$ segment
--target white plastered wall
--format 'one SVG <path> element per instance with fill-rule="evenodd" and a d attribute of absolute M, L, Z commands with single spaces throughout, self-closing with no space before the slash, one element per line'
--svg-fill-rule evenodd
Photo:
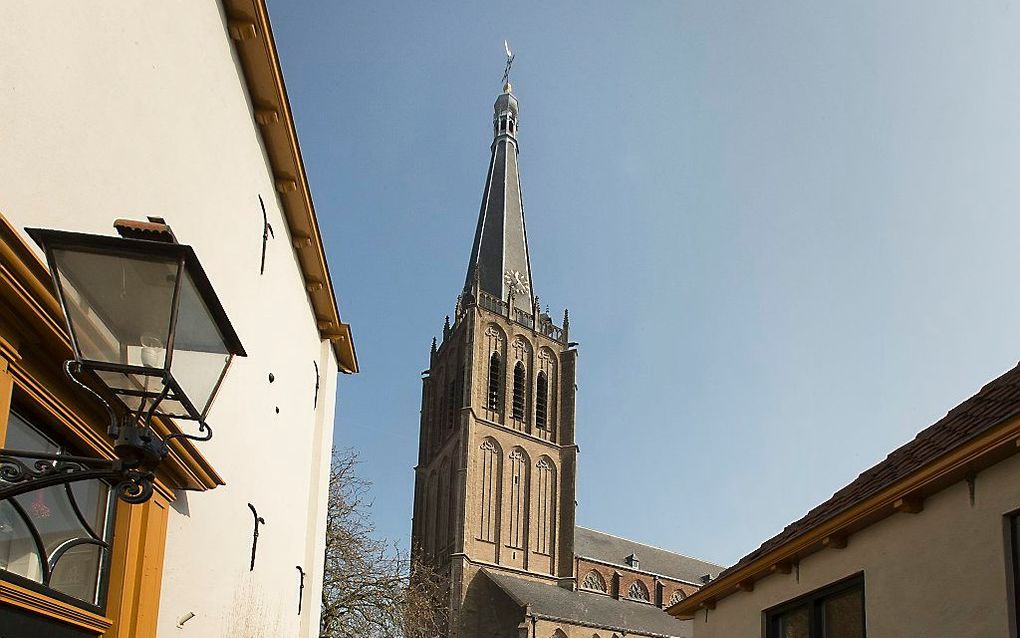
<path fill-rule="evenodd" d="M 0 209 L 17 227 L 38 226 L 112 235 L 114 218 L 165 217 L 181 242 L 193 245 L 249 355 L 235 360 L 209 417 L 214 439 L 197 445 L 227 484 L 211 491 L 179 493 L 170 515 L 159 620 L 159 635 L 228 638 L 316 636 L 321 582 L 324 514 L 337 375 L 333 350 L 320 339 L 292 246 L 218 1 L 46 3 L 25 0 L 0 3 Z M 262 195 L 275 236 L 268 243 L 265 275 L 259 275 L 263 225 L 258 196 Z M 259 536 L 256 569 L 249 571 L 253 524 L 249 501 L 267 521 Z M 297 616 L 299 564 L 306 570 L 303 613 Z M 314 361 L 321 373 L 317 408 L 313 407 L 315 380 Z M 189 612 L 196 614 L 179 630 L 175 625 Z"/>
<path fill-rule="evenodd" d="M 847 549 L 822 551 L 803 558 L 797 571 L 789 575 L 775 574 L 756 582 L 753 592 L 733 594 L 718 601 L 716 610 L 698 613 L 694 620 L 694 638 L 763 637 L 763 611 L 859 572 L 864 572 L 867 638 L 906 638 L 1009 637 L 1010 599 L 1007 540 L 1004 529 L 1004 516 L 1020 507 L 1020 456 L 1014 456 L 981 472 L 976 476 L 974 505 L 972 507 L 967 482 L 959 482 L 925 500 L 923 512 L 915 514 L 897 513 L 849 537 Z"/>

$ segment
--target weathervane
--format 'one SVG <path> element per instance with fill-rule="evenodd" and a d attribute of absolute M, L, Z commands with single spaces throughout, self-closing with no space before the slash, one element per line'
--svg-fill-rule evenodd
<path fill-rule="evenodd" d="M 510 48 L 508 44 L 507 40 L 504 40 L 504 45 L 507 58 L 506 64 L 503 76 L 503 82 L 505 85 L 509 83 L 509 76 L 513 61 L 515 57 Z"/>

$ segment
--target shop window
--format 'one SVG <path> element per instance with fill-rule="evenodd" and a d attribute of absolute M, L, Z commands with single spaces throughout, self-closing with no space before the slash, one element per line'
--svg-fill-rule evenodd
<path fill-rule="evenodd" d="M 107 483 L 96 480 L 87 480 L 40 489 L 0 502 L 0 577 L 20 585 L 41 591 L 54 597 L 103 609 L 105 600 L 113 523 L 114 494 Z M 19 450 L 59 453 L 65 451 L 26 418 L 12 411 L 8 422 L 6 439 L 2 447 Z"/>
<path fill-rule="evenodd" d="M 864 580 L 861 575 L 799 598 L 766 613 L 767 623 L 766 638 L 865 638 Z"/>

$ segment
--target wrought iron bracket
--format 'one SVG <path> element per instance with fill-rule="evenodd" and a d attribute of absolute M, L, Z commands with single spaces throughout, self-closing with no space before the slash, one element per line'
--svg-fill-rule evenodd
<path fill-rule="evenodd" d="M 151 429 L 151 420 L 159 405 L 170 390 L 167 384 L 147 408 L 144 401 L 137 411 L 128 411 L 121 419 L 107 400 L 81 378 L 85 367 L 79 362 L 72 360 L 65 362 L 64 368 L 68 378 L 102 404 L 109 416 L 108 434 L 113 440 L 116 459 L 96 458 L 55 453 L 0 448 L 0 502 L 32 491 L 58 485 L 96 479 L 109 482 L 120 499 L 131 504 L 139 504 L 147 501 L 154 494 L 155 469 L 169 454 L 169 441 L 178 438 L 202 441 L 211 439 L 212 431 L 203 419 L 199 421 L 198 435 L 176 433 L 163 437 Z"/>
<path fill-rule="evenodd" d="M 153 493 L 155 476 L 153 472 L 134 466 L 130 466 L 120 459 L 109 460 L 59 454 L 7 449 L 0 449 L 0 500 L 6 500 L 36 490 L 58 485 L 93 479 L 103 480 L 114 484 L 114 490 L 123 501 L 135 504 L 147 501 Z"/>

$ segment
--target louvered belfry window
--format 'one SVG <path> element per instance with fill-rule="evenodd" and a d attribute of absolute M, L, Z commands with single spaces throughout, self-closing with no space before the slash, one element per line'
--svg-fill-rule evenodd
<path fill-rule="evenodd" d="M 540 371 L 537 375 L 535 405 L 535 421 L 538 428 L 545 429 L 547 422 L 548 400 L 548 384 L 547 377 L 544 371 Z"/>
<path fill-rule="evenodd" d="M 523 420 L 525 413 L 525 379 L 526 375 L 525 368 L 522 362 L 518 361 L 514 369 L 513 401 L 512 406 L 512 418 L 518 420 Z"/>
<path fill-rule="evenodd" d="M 499 411 L 501 364 L 501 359 L 499 353 L 493 352 L 490 358 L 489 364 L 488 391 L 487 405 L 490 410 Z"/>

